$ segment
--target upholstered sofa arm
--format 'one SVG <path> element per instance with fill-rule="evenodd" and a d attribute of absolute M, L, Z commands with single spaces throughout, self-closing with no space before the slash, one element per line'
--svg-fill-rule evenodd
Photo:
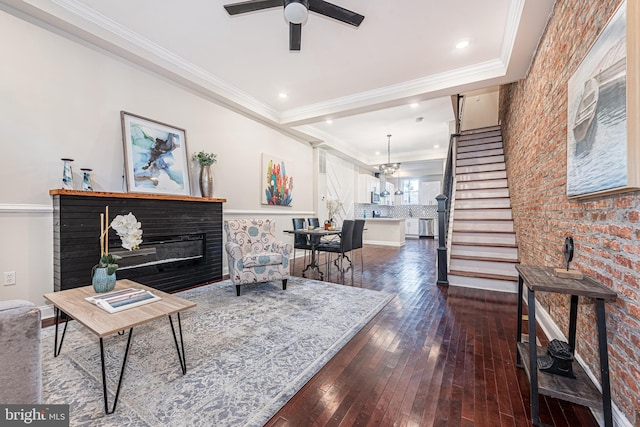
<path fill-rule="evenodd" d="M 235 259 L 239 259 L 243 257 L 243 254 L 241 246 L 235 243 L 231 242 L 228 242 L 225 244 L 225 248 L 229 257 Z"/>
<path fill-rule="evenodd" d="M 0 301 L 0 359 L 2 366 L 0 366 L 0 402 L 4 404 L 37 404 L 42 403 L 42 379 L 40 333 L 41 327 L 41 314 L 39 309 L 31 302 L 20 300 Z"/>
<path fill-rule="evenodd" d="M 287 256 L 292 252 L 292 246 L 290 243 L 281 241 L 276 241 L 272 242 L 272 251 L 277 252 Z"/>

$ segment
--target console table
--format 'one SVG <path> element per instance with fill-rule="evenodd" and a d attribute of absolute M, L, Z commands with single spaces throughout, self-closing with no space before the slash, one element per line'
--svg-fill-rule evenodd
<path fill-rule="evenodd" d="M 612 414 L 606 329 L 605 302 L 617 299 L 616 293 L 593 279 L 586 277 L 582 280 L 559 278 L 554 275 L 554 269 L 549 267 L 519 265 L 515 267 L 519 273 L 518 290 L 517 356 L 516 365 L 524 368 L 530 380 L 531 417 L 533 425 L 542 427 L 539 417 L 539 393 L 544 395 L 603 410 L 606 427 L 613 427 Z M 574 379 L 539 371 L 537 367 L 537 356 L 546 354 L 546 348 L 536 346 L 536 329 L 535 296 L 536 291 L 566 294 L 571 295 L 568 343 L 572 353 L 575 354 L 576 327 L 578 302 L 580 296 L 595 299 L 602 394 L 592 383 L 583 368 L 577 363 L 573 363 Z M 526 285 L 528 290 L 528 324 L 529 334 L 528 343 L 522 342 L 523 286 Z"/>

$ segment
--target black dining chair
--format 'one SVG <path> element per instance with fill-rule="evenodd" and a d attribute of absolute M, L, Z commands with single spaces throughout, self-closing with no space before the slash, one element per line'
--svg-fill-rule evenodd
<path fill-rule="evenodd" d="M 335 253 L 339 255 L 334 262 L 334 263 L 342 275 L 342 279 L 344 284 L 344 274 L 345 270 L 343 266 L 343 262 L 347 252 L 351 252 L 353 247 L 353 237 L 355 224 L 355 220 L 344 220 L 342 226 L 339 241 L 331 242 L 323 242 L 317 245 L 317 250 L 320 252 L 326 252 L 327 277 L 330 279 L 330 254 Z"/>
<path fill-rule="evenodd" d="M 306 258 L 308 250 L 312 250 L 312 246 L 310 245 L 306 234 L 294 234 L 294 249 L 293 258 L 292 275 L 295 271 L 296 253 L 296 249 L 300 249 L 304 250 L 303 265 L 306 264 Z M 304 218 L 292 218 L 293 226 L 293 230 L 299 230 L 304 229 Z"/>
<path fill-rule="evenodd" d="M 313 227 L 314 229 L 316 228 L 320 228 L 320 223 L 318 217 L 313 217 L 315 218 L 307 218 L 308 225 Z M 319 244 L 322 240 L 325 240 L 322 236 L 311 236 L 308 238 L 313 239 L 313 243 Z"/>
<path fill-rule="evenodd" d="M 363 270 L 363 235 L 365 224 L 365 219 L 356 219 L 355 221 L 353 237 L 353 245 L 352 250 L 354 251 L 359 249 L 361 260 L 361 273 Z"/>

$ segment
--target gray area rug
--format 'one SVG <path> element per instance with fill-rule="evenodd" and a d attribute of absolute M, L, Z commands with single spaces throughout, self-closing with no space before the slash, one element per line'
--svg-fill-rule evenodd
<path fill-rule="evenodd" d="M 372 318 L 394 297 L 380 292 L 300 278 L 290 278 L 286 291 L 282 291 L 280 282 L 244 285 L 241 297 L 235 297 L 235 287 L 227 280 L 177 294 L 197 303 L 197 307 L 181 314 L 188 373 L 182 376 L 168 318 L 135 328 L 116 413 L 105 416 L 104 410 L 98 338 L 76 322 L 70 322 L 60 356 L 53 358 L 54 327 L 45 328 L 42 333 L 43 399 L 46 404 L 70 404 L 71 426 L 262 426 Z M 109 398 L 112 405 L 127 338 L 126 334 L 105 338 Z"/>

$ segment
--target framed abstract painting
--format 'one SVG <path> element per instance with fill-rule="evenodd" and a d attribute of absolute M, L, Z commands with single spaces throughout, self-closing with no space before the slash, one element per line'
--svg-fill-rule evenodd
<path fill-rule="evenodd" d="M 637 121 L 639 96 L 638 85 L 638 13 L 636 1 L 624 1 L 602 31 L 568 82 L 567 129 L 567 197 L 572 198 L 581 198 L 632 191 L 640 187 L 640 145 Z"/>
<path fill-rule="evenodd" d="M 275 156 L 262 153 L 262 183 L 261 187 L 262 197 L 262 204 L 267 205 L 292 206 L 293 200 L 293 173 L 292 162 L 284 160 Z"/>
<path fill-rule="evenodd" d="M 125 161 L 125 167 L 128 192 L 180 195 L 191 195 L 185 130 L 129 113 L 121 111 L 121 116 Z"/>

